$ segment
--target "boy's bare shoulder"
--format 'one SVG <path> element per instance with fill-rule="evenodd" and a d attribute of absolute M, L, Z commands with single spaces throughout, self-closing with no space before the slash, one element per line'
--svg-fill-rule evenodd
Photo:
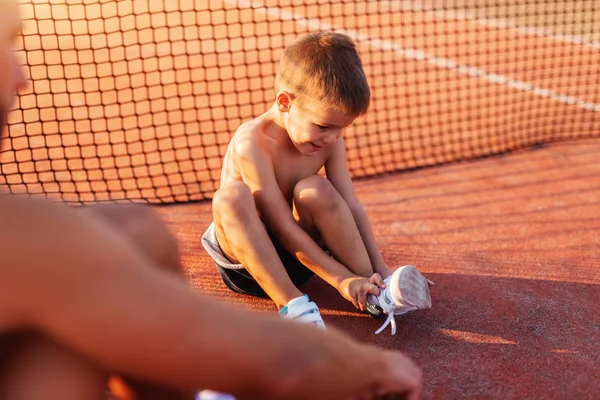
<path fill-rule="evenodd" d="M 268 154 L 268 142 L 264 134 L 264 129 L 267 122 L 263 118 L 259 117 L 242 123 L 236 131 L 231 140 L 228 151 L 232 157 L 239 158 L 251 158 L 256 155 L 259 154 L 263 156 Z"/>

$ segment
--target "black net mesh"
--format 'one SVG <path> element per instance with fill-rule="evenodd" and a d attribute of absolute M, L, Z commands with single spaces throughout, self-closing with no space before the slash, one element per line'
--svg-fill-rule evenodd
<path fill-rule="evenodd" d="M 359 177 L 494 154 L 538 143 L 600 134 L 600 3 L 594 0 L 427 0 L 420 1 L 262 0 L 175 0 L 163 1 L 103 0 L 52 1 L 22 0 L 24 26 L 20 49 L 32 84 L 21 93 L 9 119 L 8 135 L 1 154 L 2 182 L 13 192 L 46 195 L 77 203 L 108 200 L 127 200 L 157 203 L 184 202 L 210 198 L 218 186 L 221 162 L 229 140 L 241 122 L 263 113 L 273 102 L 276 65 L 284 47 L 301 34 L 318 29 L 341 31 L 356 39 L 373 94 L 370 112 L 345 132 L 351 173 Z"/>

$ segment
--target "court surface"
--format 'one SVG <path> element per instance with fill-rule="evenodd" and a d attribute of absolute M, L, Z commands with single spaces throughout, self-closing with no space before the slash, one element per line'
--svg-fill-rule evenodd
<path fill-rule="evenodd" d="M 385 259 L 391 267 L 412 263 L 437 284 L 432 292 L 433 306 L 431 310 L 396 317 L 399 331 L 392 337 L 387 330 L 378 335 L 373 334 L 382 322 L 363 314 L 322 281 L 314 277 L 303 289 L 320 307 L 326 324 L 364 342 L 402 351 L 413 357 L 425 371 L 425 399 L 497 398 L 508 399 L 595 399 L 600 393 L 600 302 L 600 162 L 600 141 L 593 139 L 558 144 L 499 157 L 359 181 L 357 192 L 371 219 Z M 158 209 L 180 241 L 186 270 L 194 287 L 203 293 L 250 309 L 276 313 L 272 301 L 237 295 L 225 287 L 210 259 L 201 248 L 199 238 L 211 220 L 210 203 L 162 207 Z"/>

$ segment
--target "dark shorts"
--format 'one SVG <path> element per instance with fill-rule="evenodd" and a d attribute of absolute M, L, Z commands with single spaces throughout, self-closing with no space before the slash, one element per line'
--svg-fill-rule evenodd
<path fill-rule="evenodd" d="M 257 282 L 246 269 L 229 269 L 221 266 L 215 261 L 218 271 L 223 281 L 228 288 L 235 292 L 247 295 L 262 297 L 268 297 L 267 295 Z M 276 250 L 291 280 L 296 287 L 304 285 L 315 274 L 301 263 L 290 253 L 285 250 L 277 241 L 273 241 Z"/>
<path fill-rule="evenodd" d="M 212 223 L 202 237 L 202 243 L 204 247 L 214 260 L 218 271 L 223 281 L 228 288 L 238 293 L 261 297 L 268 297 L 267 295 L 257 282 L 251 275 L 242 265 L 231 263 L 224 254 L 221 249 L 214 231 L 214 226 Z M 314 274 L 283 247 L 280 243 L 273 235 L 269 234 L 272 242 L 290 278 L 296 287 L 300 286 L 306 283 Z"/>

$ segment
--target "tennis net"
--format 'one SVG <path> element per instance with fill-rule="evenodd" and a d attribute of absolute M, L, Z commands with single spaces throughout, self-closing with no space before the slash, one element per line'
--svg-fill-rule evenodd
<path fill-rule="evenodd" d="M 339 0 L 183 0 L 158 1 L 124 0 L 23 0 L 22 7 L 24 27 L 19 48 L 32 84 L 21 92 L 8 120 L 8 136 L 2 146 L 0 182 L 13 192 L 44 195 L 75 203 L 116 200 L 174 203 L 209 199 L 218 187 L 222 159 L 231 136 L 242 122 L 263 113 L 273 102 L 275 69 L 285 46 L 304 33 L 320 29 L 341 31 L 356 40 L 371 87 L 372 100 L 369 112 L 345 132 L 349 169 L 356 178 L 486 156 L 545 142 L 600 135 L 600 6 L 595 0 L 412 0 L 345 1 Z"/>

